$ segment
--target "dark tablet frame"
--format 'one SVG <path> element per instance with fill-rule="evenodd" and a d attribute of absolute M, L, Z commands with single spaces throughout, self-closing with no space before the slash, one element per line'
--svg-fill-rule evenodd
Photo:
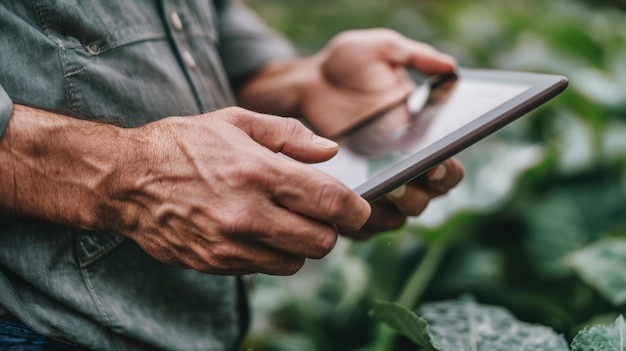
<path fill-rule="evenodd" d="M 370 202 L 377 200 L 403 184 L 407 183 L 428 171 L 428 170 L 524 115 L 545 103 L 559 94 L 568 86 L 567 77 L 556 75 L 495 70 L 473 69 L 459 69 L 457 73 L 459 78 L 490 82 L 497 82 L 528 85 L 530 87 L 518 95 L 492 109 L 476 118 L 464 126 L 429 145 L 372 177 L 362 184 L 354 188 L 357 193 Z"/>

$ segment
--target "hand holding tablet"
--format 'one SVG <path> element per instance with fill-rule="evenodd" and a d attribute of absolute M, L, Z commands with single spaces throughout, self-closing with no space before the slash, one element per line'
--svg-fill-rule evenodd
<path fill-rule="evenodd" d="M 548 101 L 564 90 L 568 82 L 564 76 L 531 73 L 490 70 L 460 69 L 456 75 L 435 76 L 428 79 L 411 93 L 406 100 L 375 115 L 335 139 L 340 146 L 338 154 L 332 159 L 314 166 L 334 176 L 352 188 L 367 200 L 372 202 L 419 176 L 435 166 Z"/>

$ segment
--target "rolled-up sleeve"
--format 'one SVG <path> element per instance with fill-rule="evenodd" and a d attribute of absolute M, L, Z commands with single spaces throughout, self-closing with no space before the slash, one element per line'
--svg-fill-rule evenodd
<path fill-rule="evenodd" d="M 274 59 L 290 58 L 296 56 L 296 50 L 286 39 L 266 26 L 259 17 L 238 0 L 223 2 L 219 17 L 220 43 L 220 56 L 233 88 L 236 89 L 267 62 Z"/>
<path fill-rule="evenodd" d="M 9 119 L 12 113 L 13 108 L 13 104 L 11 100 L 8 95 L 0 85 L 0 136 L 1 138 L 8 124 Z"/>

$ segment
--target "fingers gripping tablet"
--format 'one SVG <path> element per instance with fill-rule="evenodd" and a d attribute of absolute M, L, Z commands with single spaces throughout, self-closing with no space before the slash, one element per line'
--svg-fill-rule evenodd
<path fill-rule="evenodd" d="M 338 154 L 331 160 L 314 166 L 336 177 L 371 202 L 383 196 L 399 186 L 410 181 L 440 163 L 552 99 L 567 87 L 568 81 L 564 76 L 521 72 L 490 70 L 460 69 L 457 74 L 432 77 L 417 86 L 405 101 L 374 115 L 336 139 L 340 146 Z"/>

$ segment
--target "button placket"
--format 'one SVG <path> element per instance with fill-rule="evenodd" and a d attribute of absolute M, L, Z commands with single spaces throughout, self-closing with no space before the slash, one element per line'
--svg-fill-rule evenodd
<path fill-rule="evenodd" d="M 196 67 L 196 62 L 193 56 L 190 51 L 186 50 L 182 53 L 182 56 L 183 60 L 188 67 L 193 69 L 194 68 Z"/>
<path fill-rule="evenodd" d="M 173 28 L 177 31 L 182 31 L 183 27 L 183 24 L 181 19 L 180 16 L 177 11 L 173 11 L 171 12 L 170 13 L 170 21 Z"/>
<path fill-rule="evenodd" d="M 171 25 L 174 30 L 178 32 L 182 32 L 183 28 L 184 28 L 183 23 L 178 11 L 174 10 L 170 12 L 169 18 Z M 192 69 L 196 67 L 196 63 L 195 59 L 190 51 L 186 49 L 181 54 L 182 59 L 186 66 Z"/>
<path fill-rule="evenodd" d="M 197 18 L 194 12 L 195 7 L 187 8 L 180 8 L 173 6 L 175 4 L 168 2 L 163 2 L 163 15 L 162 19 L 169 30 L 169 34 L 172 41 L 173 48 L 179 60 L 181 68 L 186 77 L 191 88 L 199 110 L 208 110 L 212 106 L 218 105 L 211 90 L 206 87 L 214 83 L 210 80 L 206 80 L 205 62 L 198 61 L 195 50 L 193 37 L 194 27 L 198 25 L 196 22 L 200 16 Z M 202 48 L 203 44 L 197 49 L 200 50 L 197 54 L 204 59 Z"/>

